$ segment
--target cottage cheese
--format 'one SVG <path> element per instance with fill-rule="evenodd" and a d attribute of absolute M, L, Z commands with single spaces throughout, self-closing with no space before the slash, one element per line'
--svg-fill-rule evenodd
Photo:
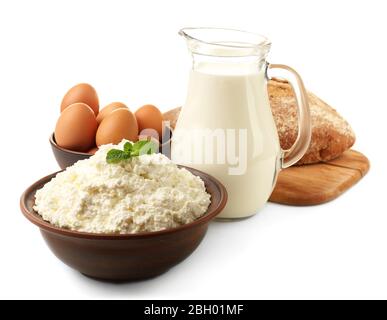
<path fill-rule="evenodd" d="M 96 233 L 117 233 L 121 234 L 156 231 L 171 228 L 190 223 L 205 213 L 210 203 L 210 196 L 206 191 L 202 180 L 185 169 L 180 169 L 166 157 L 161 154 L 144 155 L 116 164 L 107 164 L 106 159 L 106 153 L 113 148 L 123 149 L 123 144 L 128 141 L 122 141 L 118 146 L 110 145 L 102 146 L 96 154 L 88 159 L 79 161 L 75 164 L 57 175 L 41 189 L 37 191 L 34 209 L 47 221 L 54 225 L 73 230 Z"/>

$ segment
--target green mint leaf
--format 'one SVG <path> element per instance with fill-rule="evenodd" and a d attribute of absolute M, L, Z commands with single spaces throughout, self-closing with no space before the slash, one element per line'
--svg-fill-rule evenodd
<path fill-rule="evenodd" d="M 131 152 L 133 148 L 133 144 L 129 142 L 126 142 L 124 145 L 124 152 L 130 154 L 130 152 Z"/>
<path fill-rule="evenodd" d="M 149 155 L 157 152 L 158 148 L 158 144 L 152 141 L 149 141 L 148 145 L 149 149 L 148 148 L 147 154 L 149 154 Z"/>
<path fill-rule="evenodd" d="M 133 144 L 129 142 L 125 143 L 124 150 L 114 149 L 109 150 L 106 156 L 106 160 L 108 164 L 117 163 L 129 159 L 133 157 L 142 155 L 147 154 L 149 155 L 157 152 L 158 148 L 158 144 L 152 141 L 145 140 L 141 140 Z"/>
<path fill-rule="evenodd" d="M 131 153 L 132 156 L 137 156 L 147 154 L 151 154 L 156 152 L 157 150 L 157 145 L 155 142 L 146 140 L 140 140 L 133 145 L 133 149 Z"/>
<path fill-rule="evenodd" d="M 149 141 L 147 140 L 141 140 L 137 141 L 133 146 L 133 149 L 138 150 L 139 150 L 143 147 L 149 143 Z"/>
<path fill-rule="evenodd" d="M 121 150 L 116 149 L 112 149 L 108 151 L 106 158 L 107 163 L 117 163 L 123 160 L 128 159 L 130 158 L 130 154 L 125 152 Z"/>

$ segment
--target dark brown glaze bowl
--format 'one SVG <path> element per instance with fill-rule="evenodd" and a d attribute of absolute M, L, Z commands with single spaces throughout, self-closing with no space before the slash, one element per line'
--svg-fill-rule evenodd
<path fill-rule="evenodd" d="M 78 160 L 82 160 L 90 158 L 93 155 L 85 152 L 81 152 L 69 150 L 61 147 L 56 143 L 54 134 L 55 133 L 51 134 L 49 140 L 53 153 L 58 164 L 61 169 L 64 169 L 72 165 L 78 161 Z"/>
<path fill-rule="evenodd" d="M 49 140 L 53 153 L 58 164 L 61 169 L 64 169 L 72 165 L 78 161 L 90 158 L 92 154 L 85 152 L 80 152 L 67 149 L 60 147 L 56 142 L 54 132 L 50 136 Z M 164 135 L 163 139 L 164 143 L 160 145 L 159 152 L 165 155 L 170 159 L 170 148 L 172 131 L 169 127 L 164 131 Z"/>
<path fill-rule="evenodd" d="M 163 273 L 186 258 L 198 247 L 206 233 L 209 222 L 219 214 L 227 202 L 227 193 L 225 187 L 214 178 L 200 171 L 185 167 L 189 171 L 198 176 L 204 181 L 207 191 L 211 196 L 211 203 L 207 211 L 204 215 L 193 222 L 176 228 L 154 232 L 121 235 L 117 234 L 99 234 L 79 232 L 57 227 L 43 220 L 41 216 L 33 210 L 36 191 L 41 188 L 58 173 L 52 174 L 41 179 L 29 187 L 22 195 L 20 201 L 21 210 L 25 217 L 40 228 L 42 236 L 53 253 L 63 262 L 69 266 L 90 277 L 111 281 L 134 281 L 154 277 Z"/>

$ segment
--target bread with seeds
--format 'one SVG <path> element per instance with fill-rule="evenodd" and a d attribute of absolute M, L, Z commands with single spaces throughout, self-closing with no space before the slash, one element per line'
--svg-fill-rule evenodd
<path fill-rule="evenodd" d="M 312 129 L 312 133 L 311 142 L 309 148 L 297 165 L 317 163 L 323 161 L 328 161 L 338 157 L 345 151 L 352 147 L 355 141 L 355 134 L 348 122 L 334 109 L 314 94 L 308 91 L 309 105 L 310 109 Z M 282 149 L 289 149 L 293 144 L 297 136 L 298 129 L 297 106 L 296 100 L 291 85 L 285 81 L 275 79 L 268 82 L 268 92 L 273 115 L 277 128 L 280 142 Z M 172 129 L 174 128 L 180 112 L 180 108 L 176 108 L 164 113 L 164 120 L 170 121 Z"/>

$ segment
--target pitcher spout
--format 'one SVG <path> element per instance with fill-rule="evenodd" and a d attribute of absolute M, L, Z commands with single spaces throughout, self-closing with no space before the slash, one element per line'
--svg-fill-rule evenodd
<path fill-rule="evenodd" d="M 265 37 L 255 33 L 232 29 L 214 28 L 202 27 L 204 28 L 184 28 L 179 31 L 179 35 L 183 36 L 186 40 L 189 49 L 193 54 L 197 54 L 209 56 L 224 57 L 246 57 L 251 56 L 260 57 L 260 59 L 265 59 L 271 47 L 271 42 Z"/>

